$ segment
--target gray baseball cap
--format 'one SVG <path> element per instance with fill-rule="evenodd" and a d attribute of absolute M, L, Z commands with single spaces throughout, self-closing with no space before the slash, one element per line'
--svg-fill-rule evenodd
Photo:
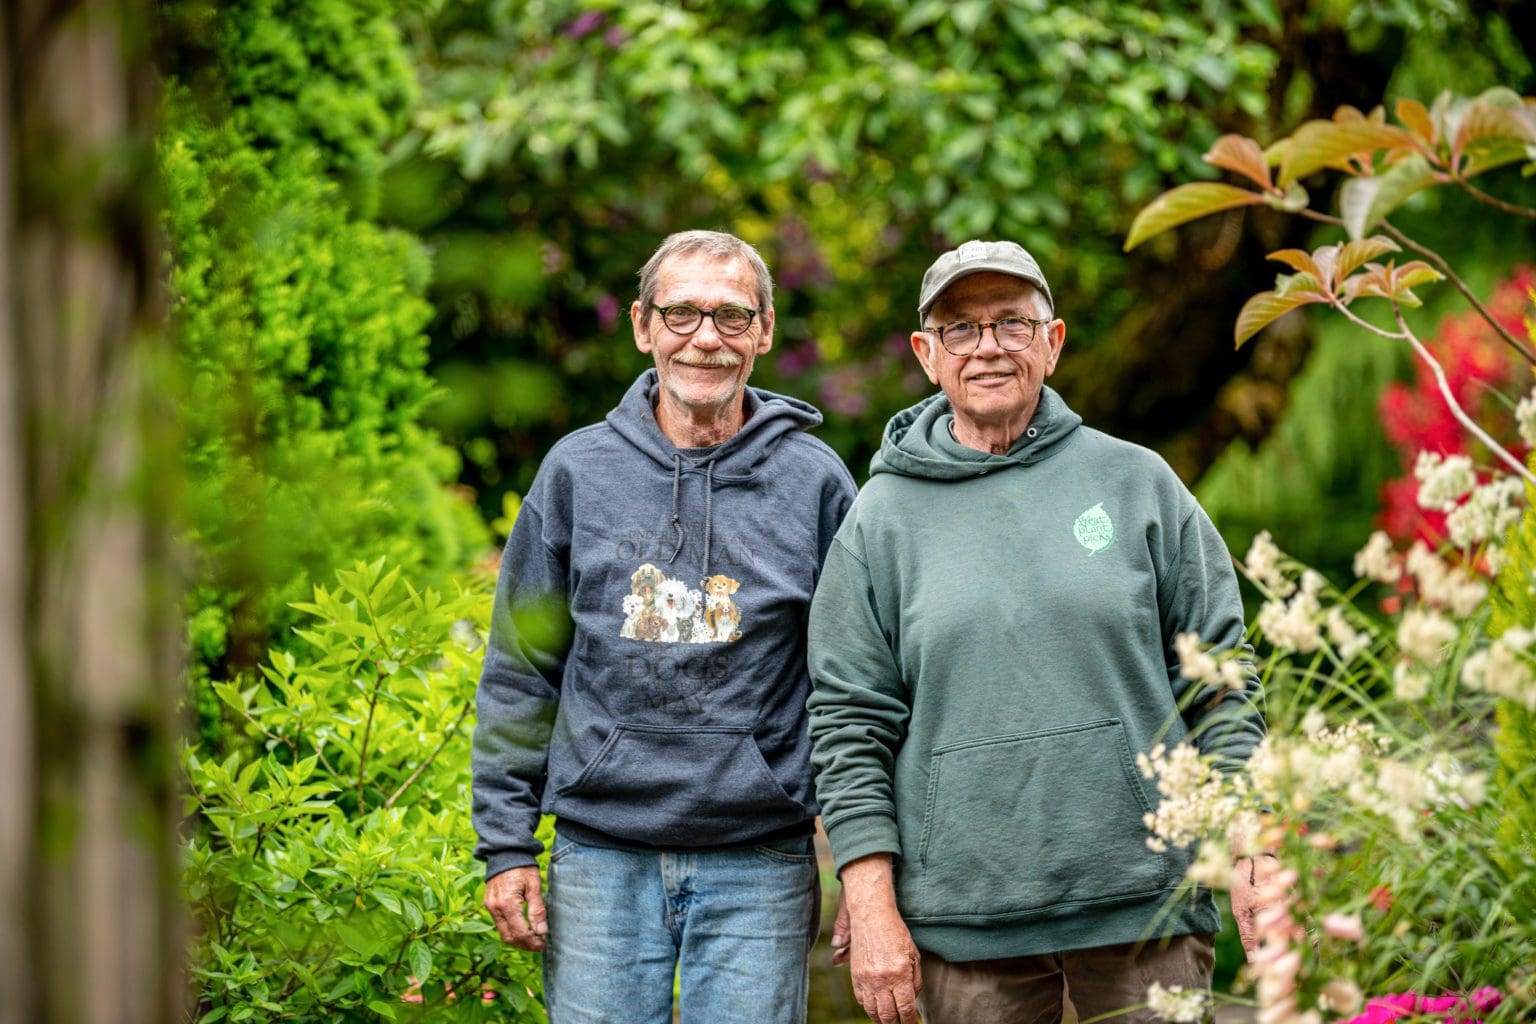
<path fill-rule="evenodd" d="M 1036 261 L 1023 247 L 1011 241 L 992 241 L 970 240 L 939 257 L 924 274 L 920 290 L 919 315 L 924 319 L 941 294 L 956 281 L 974 273 L 992 271 L 1018 277 L 1041 290 L 1054 316 L 1054 302 L 1045 279 Z"/>

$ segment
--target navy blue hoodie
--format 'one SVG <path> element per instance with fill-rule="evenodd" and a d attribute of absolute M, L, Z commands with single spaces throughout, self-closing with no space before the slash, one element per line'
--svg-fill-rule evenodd
<path fill-rule="evenodd" d="M 726 847 L 807 832 L 818 809 L 814 794 L 805 704 L 810 691 L 805 648 L 807 613 L 827 551 L 856 491 L 845 467 L 828 447 L 805 432 L 822 418 L 803 401 L 748 387 L 743 428 L 722 445 L 701 451 L 679 450 L 661 433 L 652 410 L 658 375 L 648 369 L 602 423 L 576 431 L 552 447 L 523 503 L 503 556 L 488 648 L 478 691 L 478 720 L 473 743 L 473 818 L 488 876 L 535 862 L 539 814 L 556 814 L 562 832 L 588 843 L 629 848 L 690 849 Z M 569 641 L 556 645 L 540 608 L 569 610 Z"/>

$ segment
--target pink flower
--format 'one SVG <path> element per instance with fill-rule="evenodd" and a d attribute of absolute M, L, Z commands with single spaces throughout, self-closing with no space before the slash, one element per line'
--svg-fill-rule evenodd
<path fill-rule="evenodd" d="M 1322 924 L 1324 932 L 1331 937 L 1354 942 L 1361 942 L 1364 937 L 1363 925 L 1359 916 L 1334 913 L 1326 915 Z"/>
<path fill-rule="evenodd" d="M 1498 1006 L 1502 1001 L 1502 994 L 1491 986 L 1476 990 L 1468 999 L 1451 993 L 1436 997 L 1422 996 L 1412 991 L 1375 997 L 1368 1001 L 1365 1012 L 1351 1019 L 1343 1024 L 1387 1024 L 1416 1014 L 1447 1013 L 1445 1024 L 1482 1024 L 1481 1018 L 1458 1016 L 1471 1011 L 1486 1012 Z"/>

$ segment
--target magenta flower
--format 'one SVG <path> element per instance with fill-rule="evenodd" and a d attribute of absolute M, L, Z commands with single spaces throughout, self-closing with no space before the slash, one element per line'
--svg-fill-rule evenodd
<path fill-rule="evenodd" d="M 1434 997 L 1408 992 L 1375 997 L 1368 1001 L 1365 1012 L 1351 1019 L 1343 1024 L 1389 1024 L 1400 1019 L 1423 1014 L 1448 1014 L 1443 1019 L 1448 1024 L 1482 1024 L 1480 1017 L 1462 1016 L 1473 1012 L 1484 1013 L 1496 1008 L 1502 1001 L 1502 993 L 1491 987 L 1485 987 L 1466 997 L 1450 994 Z"/>

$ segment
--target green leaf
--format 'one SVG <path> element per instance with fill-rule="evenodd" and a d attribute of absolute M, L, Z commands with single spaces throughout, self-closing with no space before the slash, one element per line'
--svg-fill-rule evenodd
<path fill-rule="evenodd" d="M 1204 182 L 1183 185 L 1163 194 L 1138 213 L 1131 226 L 1123 251 L 1129 251 L 1147 239 L 1178 225 L 1225 209 L 1260 204 L 1265 201 L 1264 195 L 1228 184 Z"/>
<path fill-rule="evenodd" d="M 1352 239 L 1359 239 L 1371 228 L 1388 216 L 1413 194 L 1435 182 L 1435 171 L 1422 155 L 1415 154 L 1393 164 L 1380 174 L 1354 177 L 1344 182 L 1340 190 L 1340 211 L 1346 229 Z"/>
<path fill-rule="evenodd" d="M 418 940 L 413 940 L 409 945 L 407 955 L 409 965 L 417 980 L 418 984 L 425 983 L 430 975 L 433 965 L 433 957 L 426 944 Z"/>
<path fill-rule="evenodd" d="M 1394 241 L 1383 236 L 1373 236 L 1368 238 L 1350 242 L 1339 247 L 1339 254 L 1334 273 L 1334 282 L 1341 281 L 1367 262 L 1389 252 L 1397 252 L 1401 249 Z"/>
<path fill-rule="evenodd" d="M 368 1002 L 368 1009 L 381 1017 L 391 1020 L 396 1019 L 399 1008 L 395 1003 L 380 999 L 373 999 Z"/>
<path fill-rule="evenodd" d="M 1398 269 L 1394 278 L 1394 284 L 1401 288 L 1409 288 L 1422 284 L 1444 280 L 1444 275 L 1422 261 L 1411 261 Z"/>
<path fill-rule="evenodd" d="M 1298 182 L 1290 182 L 1281 196 L 1271 192 L 1266 192 L 1263 197 L 1265 202 L 1270 208 L 1289 213 L 1295 213 L 1305 208 L 1309 202 L 1309 194 Z"/>
<path fill-rule="evenodd" d="M 1238 348 L 1260 330 L 1281 316 L 1305 304 L 1326 301 L 1322 295 L 1311 291 L 1303 291 L 1283 296 L 1273 292 L 1262 292 L 1249 299 L 1240 312 L 1234 330 L 1235 343 Z"/>
<path fill-rule="evenodd" d="M 1303 124 L 1291 137 L 1279 170 L 1277 184 L 1286 185 L 1326 167 L 1342 167 L 1351 156 L 1367 157 L 1380 150 L 1414 148 L 1414 136 L 1403 129 L 1369 120 L 1333 121 L 1315 120 Z"/>

